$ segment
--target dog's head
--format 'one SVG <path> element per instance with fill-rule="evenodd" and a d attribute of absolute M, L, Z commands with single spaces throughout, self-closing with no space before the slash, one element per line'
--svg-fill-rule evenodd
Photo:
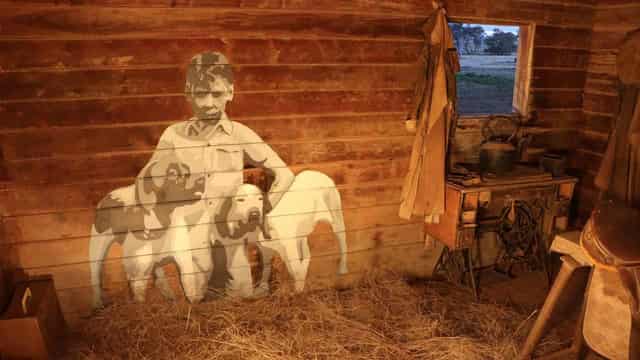
<path fill-rule="evenodd" d="M 204 192 L 205 184 L 204 176 L 200 176 L 192 174 L 188 165 L 181 162 L 173 155 L 168 155 L 155 160 L 148 165 L 145 170 L 142 177 L 137 179 L 136 184 L 136 195 L 138 204 L 142 205 L 145 209 L 150 210 L 159 204 L 163 204 L 168 207 L 173 208 L 193 203 L 201 199 Z"/>
<path fill-rule="evenodd" d="M 265 200 L 264 194 L 257 186 L 250 184 L 242 184 L 228 197 L 224 201 L 216 218 L 217 227 L 221 235 L 233 238 L 239 238 L 261 226 L 263 221 Z"/>

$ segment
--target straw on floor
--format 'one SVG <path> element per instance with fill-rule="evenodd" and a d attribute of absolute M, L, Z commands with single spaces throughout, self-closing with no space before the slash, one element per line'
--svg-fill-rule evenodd
<path fill-rule="evenodd" d="M 77 359 L 379 359 L 514 359 L 522 339 L 526 336 L 532 317 L 505 305 L 472 302 L 469 293 L 442 282 L 409 283 L 399 276 L 378 274 L 361 280 L 356 286 L 347 290 L 330 289 L 299 294 L 277 291 L 269 297 L 256 300 L 223 299 L 194 305 L 182 302 L 152 301 L 144 305 L 128 302 L 116 302 L 82 324 L 71 347 L 69 357 Z M 542 349 L 561 346 L 563 342 L 552 338 L 542 345 Z"/>

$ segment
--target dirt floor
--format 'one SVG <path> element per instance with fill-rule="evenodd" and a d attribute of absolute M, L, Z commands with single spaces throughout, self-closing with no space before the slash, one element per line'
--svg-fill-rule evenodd
<path fill-rule="evenodd" d="M 468 290 L 445 282 L 409 279 L 392 274 L 371 275 L 347 290 L 331 289 L 294 294 L 279 290 L 270 297 L 254 300 L 219 300 L 193 305 L 183 302 L 167 302 L 160 299 L 149 299 L 148 304 L 135 304 L 129 301 L 118 301 L 83 323 L 72 337 L 67 359 L 339 359 L 458 359 L 463 360 L 514 359 L 535 318 L 536 312 L 546 297 L 546 278 L 540 273 L 525 273 L 514 279 L 493 273 L 482 274 L 482 301 L 475 302 Z M 541 343 L 539 354 L 567 347 L 574 329 L 570 325 L 553 330 Z"/>
<path fill-rule="evenodd" d="M 461 115 L 512 113 L 514 78 L 516 63 L 516 56 L 466 55 L 462 55 L 460 60 L 461 64 L 461 72 L 457 74 L 458 94 L 458 110 Z"/>

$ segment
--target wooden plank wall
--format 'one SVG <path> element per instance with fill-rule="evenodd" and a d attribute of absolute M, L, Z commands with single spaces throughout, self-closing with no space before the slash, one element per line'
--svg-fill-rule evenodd
<path fill-rule="evenodd" d="M 367 270 L 386 267 L 425 276 L 437 254 L 422 251 L 422 228 L 419 223 L 402 221 L 395 216 L 412 140 L 403 130 L 403 120 L 411 95 L 415 70 L 413 64 L 422 45 L 421 25 L 432 9 L 421 0 L 0 0 L 0 175 L 4 254 L 8 254 L 12 265 L 33 274 L 53 273 L 66 316 L 87 314 L 90 295 L 87 258 L 88 238 L 96 202 L 111 190 L 130 183 L 147 160 L 163 128 L 190 115 L 183 96 L 184 68 L 190 56 L 207 49 L 224 52 L 236 67 L 236 97 L 229 111 L 230 118 L 247 124 L 263 137 L 296 171 L 311 167 L 327 173 L 337 182 L 342 193 L 350 240 L 350 280 Z M 581 0 L 451 0 L 447 8 L 453 19 L 480 22 L 536 22 L 537 28 L 534 52 L 531 102 L 537 112 L 540 141 L 571 148 L 576 125 L 582 122 L 582 91 L 587 69 L 593 4 Z M 312 276 L 330 284 L 346 280 L 334 278 L 337 245 L 325 235 L 312 241 Z M 115 290 L 126 288 L 116 249 L 111 251 L 106 286 Z"/>
<path fill-rule="evenodd" d="M 617 113 L 619 104 L 616 63 L 616 56 L 619 47 L 626 34 L 630 31 L 640 28 L 640 2 L 632 0 L 598 0 L 594 18 L 593 32 L 588 63 L 588 69 L 584 95 L 584 123 L 580 133 L 580 139 L 573 162 L 575 167 L 581 170 L 582 181 L 577 190 L 577 195 L 580 212 L 580 220 L 584 221 L 588 217 L 598 193 L 593 184 L 594 177 L 598 169 L 607 144 L 609 134 Z"/>

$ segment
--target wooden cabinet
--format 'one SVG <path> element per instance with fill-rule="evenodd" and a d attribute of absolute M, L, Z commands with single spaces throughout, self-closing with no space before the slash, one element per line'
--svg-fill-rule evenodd
<path fill-rule="evenodd" d="M 543 181 L 533 181 L 506 183 L 496 185 L 488 184 L 465 186 L 450 182 L 446 185 L 446 210 L 438 224 L 425 224 L 425 230 L 426 234 L 445 244 L 450 250 L 457 250 L 468 249 L 474 246 L 479 231 L 484 227 L 489 227 L 491 223 L 497 219 L 501 211 L 515 200 L 534 201 L 540 204 L 544 209 L 542 231 L 546 239 L 553 234 L 555 229 L 564 230 L 567 226 L 571 199 L 577 179 L 572 177 L 562 177 Z"/>
<path fill-rule="evenodd" d="M 570 205 L 577 179 L 572 177 L 560 177 L 533 181 L 503 181 L 499 184 L 485 183 L 480 185 L 464 186 L 449 181 L 446 186 L 446 210 L 437 224 L 425 224 L 425 232 L 428 238 L 433 238 L 446 246 L 436 266 L 436 272 L 443 271 L 448 279 L 458 278 L 463 281 L 467 278 L 476 299 L 478 298 L 477 279 L 473 268 L 490 265 L 474 260 L 473 252 L 484 253 L 483 244 L 478 241 L 482 232 L 502 232 L 503 239 L 500 245 L 501 250 L 491 263 L 498 267 L 498 261 L 506 260 L 507 268 L 502 270 L 511 274 L 512 266 L 515 262 L 529 262 L 533 259 L 546 270 L 549 276 L 546 254 L 552 238 L 556 231 L 567 230 Z M 521 208 L 536 208 L 535 221 L 529 223 L 528 231 L 535 231 L 534 235 L 529 234 L 526 246 L 513 243 L 513 238 L 505 235 L 503 226 L 505 217 L 514 206 Z"/>

